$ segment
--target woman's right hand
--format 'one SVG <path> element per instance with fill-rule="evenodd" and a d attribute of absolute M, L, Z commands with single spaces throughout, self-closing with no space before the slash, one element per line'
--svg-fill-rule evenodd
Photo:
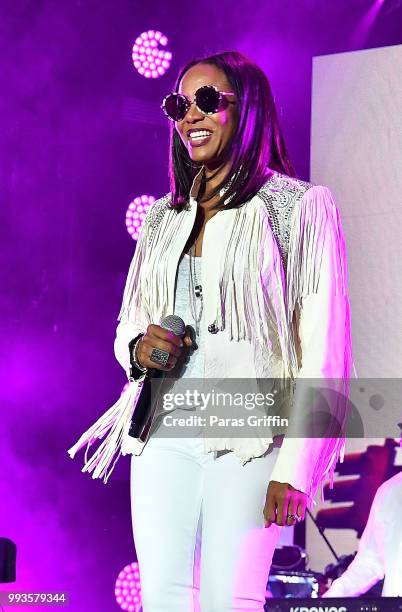
<path fill-rule="evenodd" d="M 182 352 L 184 347 L 190 347 L 193 343 L 187 329 L 184 338 L 182 338 L 156 324 L 149 324 L 146 332 L 138 342 L 136 354 L 137 360 L 143 367 L 159 369 L 165 371 L 170 371 L 176 364 Z M 153 361 L 149 358 L 153 348 L 158 348 L 167 351 L 170 355 L 166 366 L 161 365 Z"/>

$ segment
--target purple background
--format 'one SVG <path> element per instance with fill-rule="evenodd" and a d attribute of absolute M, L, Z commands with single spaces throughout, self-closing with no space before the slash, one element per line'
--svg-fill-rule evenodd
<path fill-rule="evenodd" d="M 122 457 L 107 486 L 82 472 L 83 450 L 73 462 L 66 452 L 84 430 L 116 400 L 125 382 L 124 372 L 114 359 L 113 342 L 124 281 L 134 246 L 123 223 L 128 202 L 144 192 L 159 197 L 167 192 L 167 126 L 159 107 L 162 96 L 170 90 L 179 67 L 191 57 L 231 49 L 242 51 L 260 64 L 271 79 L 290 153 L 301 179 L 309 178 L 310 97 L 312 56 L 402 43 L 401 2 L 386 0 L 375 20 L 365 17 L 373 1 L 280 0 L 248 2 L 137 2 L 125 0 L 3 1 L 0 7 L 1 141 L 0 160 L 1 228 L 1 433 L 0 534 L 17 542 L 17 582 L 2 586 L 2 590 L 69 590 L 72 610 L 117 610 L 113 590 L 118 572 L 136 558 L 131 531 L 129 499 L 129 457 Z M 168 37 L 174 63 L 161 79 L 146 79 L 138 75 L 131 64 L 131 45 L 142 30 L 159 29 Z M 161 511 L 161 519 L 169 528 L 169 518 Z"/>

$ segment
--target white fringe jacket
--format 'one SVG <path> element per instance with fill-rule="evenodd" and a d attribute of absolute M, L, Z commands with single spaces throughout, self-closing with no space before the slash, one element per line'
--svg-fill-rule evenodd
<path fill-rule="evenodd" d="M 256 378 L 273 377 L 295 380 L 299 378 L 333 378 L 343 381 L 342 391 L 347 398 L 352 356 L 352 348 L 345 245 L 338 209 L 330 190 L 274 172 L 254 198 L 238 209 L 223 209 L 206 223 L 203 241 L 203 283 L 205 334 L 205 378 Z M 188 204 L 182 212 L 168 208 L 170 193 L 157 200 L 147 213 L 128 274 L 115 340 L 115 356 L 130 377 L 128 342 L 141 332 L 145 332 L 149 323 L 159 323 L 162 317 L 174 312 L 175 278 L 179 259 L 193 227 L 197 208 L 196 198 L 202 174 L 202 168 L 193 181 Z M 106 483 L 120 454 L 140 454 L 146 442 L 128 437 L 128 431 L 143 377 L 129 383 L 119 400 L 86 431 L 68 452 L 71 457 L 86 444 L 84 471 L 93 472 L 92 478 L 103 477 Z M 309 495 L 311 501 L 325 478 L 329 474 L 332 487 L 333 473 L 338 459 L 343 460 L 345 438 L 299 438 L 285 436 L 270 480 L 288 483 Z M 234 439 L 204 439 L 205 452 L 231 447 L 243 462 L 263 454 L 274 439 L 256 436 L 252 438 Z M 92 443 L 108 434 L 89 461 L 86 456 Z M 296 406 L 296 412 L 304 410 L 303 406 Z"/>

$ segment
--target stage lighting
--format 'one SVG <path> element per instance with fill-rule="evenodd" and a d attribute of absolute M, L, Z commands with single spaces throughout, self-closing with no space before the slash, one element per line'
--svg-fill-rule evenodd
<path fill-rule="evenodd" d="M 138 240 L 139 235 L 142 227 L 142 223 L 150 206 L 154 203 L 155 199 L 153 196 L 146 195 L 142 195 L 135 198 L 130 204 L 127 210 L 126 217 L 126 224 L 127 230 L 134 240 Z"/>
<path fill-rule="evenodd" d="M 127 610 L 130 612 L 141 612 L 142 610 L 141 588 L 140 581 L 139 567 L 137 562 L 134 562 L 129 565 L 125 566 L 123 570 L 119 573 L 115 586 L 115 591 L 116 601 L 122 610 Z"/>
<path fill-rule="evenodd" d="M 168 38 L 159 31 L 149 30 L 139 35 L 135 41 L 132 51 L 132 57 L 134 66 L 140 74 L 146 78 L 157 78 L 163 75 L 169 69 L 172 55 L 169 51 L 159 48 L 160 45 L 165 48 L 168 43 Z"/>

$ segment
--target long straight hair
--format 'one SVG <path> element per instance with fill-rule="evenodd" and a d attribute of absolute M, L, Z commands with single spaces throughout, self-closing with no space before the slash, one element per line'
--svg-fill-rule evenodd
<path fill-rule="evenodd" d="M 243 205 L 255 195 L 267 180 L 267 170 L 271 169 L 290 176 L 297 176 L 290 161 L 281 128 L 279 124 L 277 111 L 268 78 L 260 67 L 240 52 L 229 51 L 205 57 L 191 60 L 182 68 L 176 80 L 175 91 L 178 91 L 180 81 L 189 69 L 198 64 L 211 64 L 224 72 L 231 87 L 236 96 L 236 123 L 234 133 L 222 152 L 220 157 L 221 165 L 207 180 L 211 180 L 219 171 L 221 167 L 231 161 L 227 175 L 211 193 L 212 197 L 218 194 L 225 186 L 225 193 L 211 209 L 223 209 L 238 208 Z M 169 174 L 171 197 L 171 207 L 181 210 L 187 201 L 193 179 L 203 164 L 192 161 L 176 130 L 172 121 L 170 127 Z M 228 198 L 230 203 L 223 204 Z M 205 190 L 205 181 L 201 190 Z"/>

